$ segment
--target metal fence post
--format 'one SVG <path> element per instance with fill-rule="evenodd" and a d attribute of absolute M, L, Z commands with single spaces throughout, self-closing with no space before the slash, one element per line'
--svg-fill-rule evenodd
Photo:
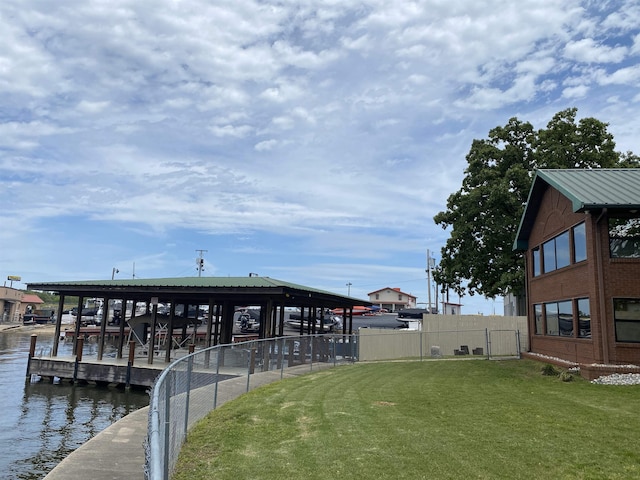
<path fill-rule="evenodd" d="M 246 392 L 248 392 L 250 387 L 250 383 L 251 367 L 251 354 L 252 350 L 250 349 L 246 349 L 247 355 L 247 375 Z"/>
<path fill-rule="evenodd" d="M 490 334 L 487 328 L 485 328 L 486 345 L 487 351 L 487 358 L 490 359 L 491 357 L 491 341 Z"/>
<path fill-rule="evenodd" d="M 280 362 L 281 378 L 282 379 L 283 379 L 284 373 L 284 368 L 285 360 L 284 353 L 285 341 L 285 337 L 281 337 L 280 340 L 280 344 L 278 352 L 278 358 Z"/>
<path fill-rule="evenodd" d="M 190 403 L 190 399 L 191 381 L 193 365 L 193 355 L 189 355 L 188 359 L 187 372 L 186 398 L 185 412 L 184 427 L 183 439 L 187 439 L 186 438 L 188 427 L 189 411 Z"/>
<path fill-rule="evenodd" d="M 164 437 L 164 455 L 162 455 L 163 469 L 163 480 L 169 480 L 169 473 L 170 441 L 170 423 L 171 387 L 173 380 L 169 382 L 169 375 L 167 375 L 165 382 L 165 417 L 164 422 L 165 426 L 163 431 Z"/>
<path fill-rule="evenodd" d="M 216 370 L 216 375 L 214 391 L 214 402 L 213 409 L 215 410 L 217 407 L 217 398 L 218 394 L 219 378 L 220 360 L 222 349 L 225 348 L 219 346 L 217 349 Z"/>

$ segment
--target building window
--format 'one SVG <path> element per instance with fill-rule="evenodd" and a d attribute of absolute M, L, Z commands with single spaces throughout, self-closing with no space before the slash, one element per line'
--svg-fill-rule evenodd
<path fill-rule="evenodd" d="M 590 307 L 588 298 L 582 298 L 577 300 L 578 314 L 578 337 L 583 338 L 591 338 L 591 326 Z"/>
<path fill-rule="evenodd" d="M 616 336 L 616 341 L 621 342 L 640 342 L 640 299 L 614 299 L 614 316 Z"/>
<path fill-rule="evenodd" d="M 539 276 L 541 273 L 540 252 L 540 249 L 541 248 L 537 247 L 532 250 L 532 258 L 533 276 Z"/>
<path fill-rule="evenodd" d="M 398 300 L 401 301 L 403 300 L 403 296 L 402 295 L 398 295 Z"/>
<path fill-rule="evenodd" d="M 640 258 L 640 218 L 631 218 L 613 215 L 609 217 L 609 233 L 610 253 L 612 258 Z"/>
<path fill-rule="evenodd" d="M 378 300 L 379 300 L 379 295 L 377 292 L 375 295 L 375 299 Z"/>
<path fill-rule="evenodd" d="M 556 269 L 555 244 L 555 239 L 545 242 L 542 249 L 543 253 L 543 258 L 544 272 L 550 272 Z"/>
<path fill-rule="evenodd" d="M 543 252 L 544 272 L 548 272 L 571 265 L 570 264 L 569 233 L 568 231 L 548 241 L 543 244 Z"/>
<path fill-rule="evenodd" d="M 573 259 L 574 263 L 578 263 L 587 259 L 586 244 L 586 230 L 585 223 L 583 222 L 573 228 L 573 249 L 574 255 Z"/>
<path fill-rule="evenodd" d="M 586 230 L 584 222 L 543 243 L 541 247 L 536 247 L 532 248 L 532 276 L 536 276 L 569 266 L 569 265 L 586 260 Z"/>
<path fill-rule="evenodd" d="M 578 338 L 591 338 L 591 323 L 589 302 L 589 298 L 581 298 L 576 300 L 566 300 L 533 305 L 534 311 L 535 333 L 537 335 L 545 334 L 549 336 L 575 337 L 575 323 L 574 319 L 578 317 Z"/>
<path fill-rule="evenodd" d="M 558 302 L 558 309 L 559 331 L 560 336 L 573 336 L 573 308 L 572 301 L 564 301 L 562 302 Z"/>
<path fill-rule="evenodd" d="M 557 336 L 559 335 L 558 303 L 546 303 L 545 306 L 546 328 L 546 335 Z"/>
<path fill-rule="evenodd" d="M 543 335 L 544 333 L 543 315 L 542 308 L 541 304 L 534 305 L 535 327 L 535 335 Z"/>

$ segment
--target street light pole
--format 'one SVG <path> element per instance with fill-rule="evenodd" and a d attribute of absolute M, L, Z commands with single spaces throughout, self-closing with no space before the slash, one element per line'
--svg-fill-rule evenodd
<path fill-rule="evenodd" d="M 114 280 L 115 274 L 120 272 L 119 271 L 116 267 L 113 267 L 112 272 L 112 278 L 110 279 Z"/>
<path fill-rule="evenodd" d="M 348 287 L 348 296 L 350 296 L 350 288 L 352 285 L 352 283 L 350 282 L 345 285 Z"/>

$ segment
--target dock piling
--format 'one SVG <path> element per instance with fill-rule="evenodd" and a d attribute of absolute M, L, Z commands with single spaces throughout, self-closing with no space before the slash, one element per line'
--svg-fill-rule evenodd
<path fill-rule="evenodd" d="M 30 340 L 30 346 L 28 359 L 26 373 L 26 377 L 30 377 L 30 369 L 31 359 L 34 357 L 35 353 L 37 338 L 37 334 L 32 334 Z"/>
<path fill-rule="evenodd" d="M 136 342 L 133 340 L 129 340 L 129 351 L 128 358 L 126 375 L 125 388 L 130 388 L 131 372 L 134 363 L 135 355 L 135 346 Z"/>

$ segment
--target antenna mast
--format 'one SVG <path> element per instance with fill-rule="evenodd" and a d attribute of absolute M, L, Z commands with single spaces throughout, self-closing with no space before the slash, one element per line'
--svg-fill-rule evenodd
<path fill-rule="evenodd" d="M 204 269 L 204 261 L 203 254 L 204 252 L 208 252 L 208 250 L 197 249 L 196 252 L 200 254 L 199 255 L 196 259 L 196 263 L 198 272 L 198 277 L 201 277 L 202 272 Z"/>

